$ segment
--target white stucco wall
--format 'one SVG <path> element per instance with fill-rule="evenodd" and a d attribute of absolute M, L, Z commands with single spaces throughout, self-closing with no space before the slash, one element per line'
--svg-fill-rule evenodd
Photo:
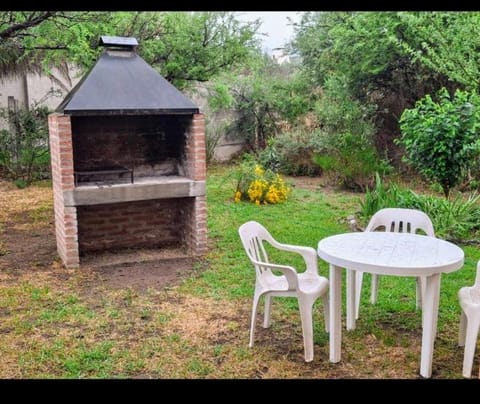
<path fill-rule="evenodd" d="M 52 77 L 30 73 L 26 75 L 26 78 L 22 75 L 0 78 L 0 108 L 8 108 L 8 97 L 14 97 L 18 102 L 19 107 L 31 106 L 38 103 L 46 106 L 53 111 L 60 103 L 81 77 L 77 69 L 70 68 L 66 77 L 57 69 L 52 69 Z M 0 120 L 0 128 L 6 128 L 6 122 Z M 25 83 L 27 87 L 27 93 L 25 90 Z"/>
<path fill-rule="evenodd" d="M 192 90 L 184 94 L 188 97 L 196 104 L 205 115 L 207 125 L 206 129 L 207 137 L 210 130 L 215 130 L 215 128 L 220 128 L 233 120 L 235 111 L 226 111 L 213 113 L 209 110 L 208 103 L 208 92 L 204 83 L 198 83 Z M 227 161 L 242 151 L 245 147 L 245 141 L 243 136 L 239 133 L 232 132 L 228 133 L 223 132 L 215 148 L 214 153 L 213 160 L 222 162 L 223 161 Z"/>

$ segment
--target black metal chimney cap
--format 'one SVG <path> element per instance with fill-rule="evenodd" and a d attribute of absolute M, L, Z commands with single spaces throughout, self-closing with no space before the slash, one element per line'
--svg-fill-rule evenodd
<path fill-rule="evenodd" d="M 138 46 L 138 42 L 136 38 L 132 37 L 127 37 L 107 36 L 101 36 L 99 41 L 99 45 L 102 46 L 107 46 L 127 48 L 134 48 Z"/>

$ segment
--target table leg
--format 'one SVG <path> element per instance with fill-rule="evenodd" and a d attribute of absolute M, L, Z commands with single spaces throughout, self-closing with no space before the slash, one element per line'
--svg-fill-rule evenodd
<path fill-rule="evenodd" d="M 330 281 L 330 330 L 329 336 L 330 346 L 330 362 L 335 363 L 341 361 L 341 305 L 342 301 L 341 290 L 342 268 L 336 266 L 330 263 L 330 269 L 329 273 Z"/>
<path fill-rule="evenodd" d="M 438 316 L 439 299 L 441 274 L 433 274 L 433 275 L 426 277 L 426 282 L 425 293 L 423 301 L 422 316 L 422 342 L 421 355 L 420 372 L 421 376 L 427 378 L 431 377 L 432 367 L 432 361 L 434 345 L 434 341 L 436 336 L 436 332 Z"/>
<path fill-rule="evenodd" d="M 347 288 L 346 305 L 346 326 L 347 330 L 354 330 L 356 327 L 356 317 L 355 306 L 356 298 L 355 300 L 356 288 L 356 271 L 348 269 L 347 268 L 346 290 Z"/>

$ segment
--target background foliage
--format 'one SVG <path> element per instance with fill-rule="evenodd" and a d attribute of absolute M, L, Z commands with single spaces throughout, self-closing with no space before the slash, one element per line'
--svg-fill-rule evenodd
<path fill-rule="evenodd" d="M 459 183 L 465 171 L 473 165 L 475 158 L 480 154 L 480 141 L 478 134 L 480 127 L 480 100 L 477 94 L 457 90 L 452 98 L 446 89 L 442 88 L 436 96 L 437 101 L 433 100 L 431 96 L 427 95 L 416 103 L 414 108 L 404 110 L 400 120 L 402 136 L 399 140 L 405 147 L 407 155 L 403 158 L 413 165 L 430 180 L 439 182 L 447 199 L 451 189 Z"/>
<path fill-rule="evenodd" d="M 0 172 L 4 178 L 16 181 L 17 185 L 21 187 L 28 185 L 34 180 L 48 178 L 50 169 L 50 156 L 49 151 L 47 117 L 49 112 L 45 107 L 32 106 L 30 110 L 21 109 L 17 111 L 9 111 L 5 109 L 0 111 L 0 117 L 4 118 L 8 124 L 9 128 L 0 130 Z"/>

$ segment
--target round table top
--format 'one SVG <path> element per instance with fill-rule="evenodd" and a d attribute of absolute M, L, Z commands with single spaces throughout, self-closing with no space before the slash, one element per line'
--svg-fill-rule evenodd
<path fill-rule="evenodd" d="M 441 239 L 417 234 L 390 232 L 356 232 L 340 234 L 324 238 L 318 244 L 317 252 L 320 258 L 331 264 L 344 268 L 379 274 L 409 276 L 431 275 L 431 274 L 452 272 L 462 268 L 464 261 L 464 252 L 460 247 Z"/>

